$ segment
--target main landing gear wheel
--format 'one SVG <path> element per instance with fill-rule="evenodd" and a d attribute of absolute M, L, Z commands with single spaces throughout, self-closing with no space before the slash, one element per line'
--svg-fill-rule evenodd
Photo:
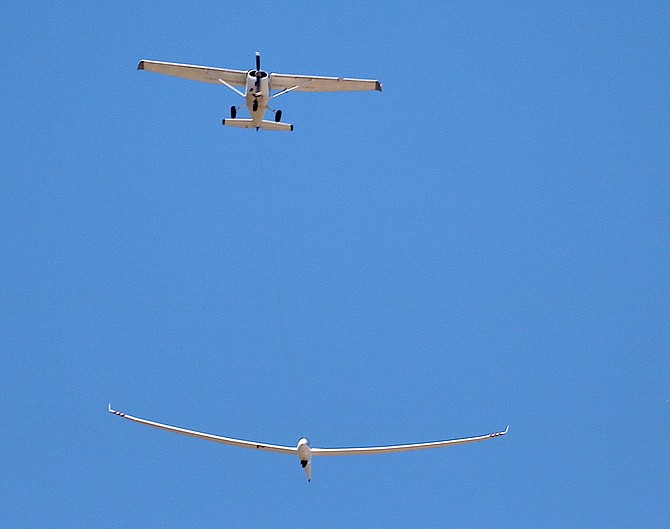
<path fill-rule="evenodd" d="M 275 114 L 275 122 L 279 123 L 281 120 L 282 115 L 282 111 L 281 110 L 277 110 Z"/>
<path fill-rule="evenodd" d="M 258 109 L 258 101 L 254 99 L 252 107 L 254 112 L 256 112 Z"/>
<path fill-rule="evenodd" d="M 236 117 L 237 112 L 237 108 L 235 106 L 231 106 L 230 112 L 232 120 L 233 119 L 237 118 Z"/>

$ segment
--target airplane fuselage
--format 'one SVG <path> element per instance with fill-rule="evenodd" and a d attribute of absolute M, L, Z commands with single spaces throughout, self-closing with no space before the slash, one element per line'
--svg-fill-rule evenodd
<path fill-rule="evenodd" d="M 260 70 L 251 70 L 247 72 L 245 98 L 246 105 L 252 117 L 254 127 L 260 127 L 268 106 L 270 95 L 269 76 L 267 72 Z"/>

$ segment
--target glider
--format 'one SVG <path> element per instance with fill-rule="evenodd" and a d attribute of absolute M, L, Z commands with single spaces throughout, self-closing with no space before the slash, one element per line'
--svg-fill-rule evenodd
<path fill-rule="evenodd" d="M 488 434 L 475 437 L 411 444 L 371 447 L 341 448 L 312 448 L 307 438 L 301 438 L 295 447 L 270 444 L 237 439 L 199 432 L 183 428 L 168 425 L 136 417 L 112 409 L 111 403 L 107 409 L 111 413 L 135 422 L 172 432 L 229 445 L 293 455 L 298 456 L 301 465 L 305 470 L 309 481 L 311 481 L 311 460 L 313 456 L 335 456 L 358 455 L 400 452 L 434 448 L 471 443 L 487 440 L 507 434 L 509 426 L 503 431 Z"/>
<path fill-rule="evenodd" d="M 293 131 L 293 125 L 281 121 L 282 111 L 268 108 L 270 100 L 295 90 L 313 92 L 325 92 L 383 90 L 381 83 L 376 80 L 354 79 L 348 78 L 311 76 L 269 73 L 261 69 L 260 53 L 256 52 L 256 68 L 248 71 L 146 60 L 140 60 L 137 69 L 204 82 L 224 85 L 245 99 L 245 103 L 251 115 L 250 119 L 236 118 L 238 106 L 231 106 L 231 119 L 223 119 L 223 125 L 244 128 L 252 128 L 268 130 Z M 274 121 L 263 119 L 268 109 L 274 113 Z M 244 87 L 244 92 L 236 88 L 236 86 Z"/>

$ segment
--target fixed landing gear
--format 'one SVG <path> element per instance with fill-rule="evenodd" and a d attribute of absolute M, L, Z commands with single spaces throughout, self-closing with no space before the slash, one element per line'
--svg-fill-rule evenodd
<path fill-rule="evenodd" d="M 258 101 L 255 99 L 253 102 L 252 107 L 254 112 L 256 112 L 258 109 Z"/>
<path fill-rule="evenodd" d="M 279 123 L 281 120 L 282 115 L 282 111 L 281 110 L 277 110 L 275 113 L 275 122 Z"/>
<path fill-rule="evenodd" d="M 237 118 L 236 117 L 237 112 L 237 108 L 235 106 L 231 106 L 230 112 L 232 120 L 233 119 Z"/>

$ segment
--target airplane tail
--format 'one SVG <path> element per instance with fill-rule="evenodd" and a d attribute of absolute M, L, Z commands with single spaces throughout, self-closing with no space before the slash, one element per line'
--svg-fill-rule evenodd
<path fill-rule="evenodd" d="M 265 130 L 288 131 L 293 131 L 293 125 L 288 123 L 263 120 L 258 127 L 254 124 L 252 119 L 242 119 L 239 118 L 235 119 L 223 119 L 222 124 L 226 126 L 230 126 L 249 129 L 250 128 L 257 128 Z"/>
<path fill-rule="evenodd" d="M 289 131 L 293 131 L 293 125 L 288 123 L 263 120 L 260 129 L 267 130 Z"/>

